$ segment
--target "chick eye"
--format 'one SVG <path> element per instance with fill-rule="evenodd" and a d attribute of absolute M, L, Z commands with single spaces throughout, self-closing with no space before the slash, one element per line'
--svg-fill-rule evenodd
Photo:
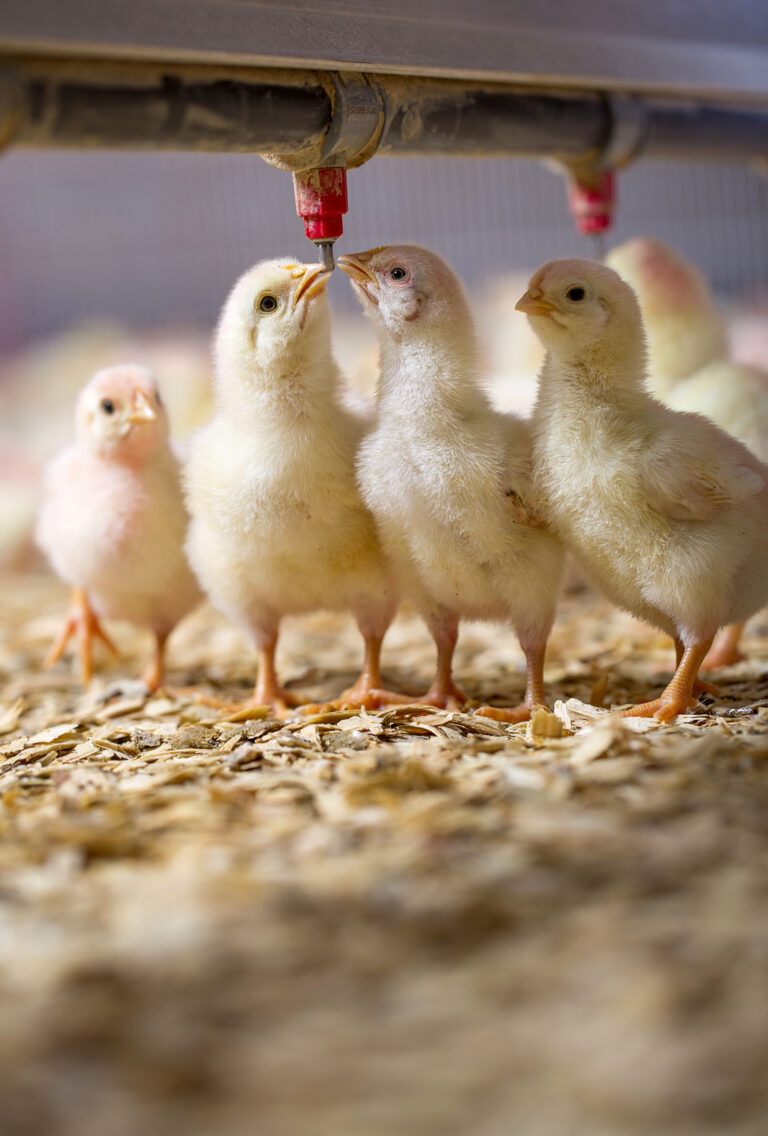
<path fill-rule="evenodd" d="M 278 307 L 278 300 L 273 294 L 265 294 L 258 300 L 258 308 L 260 312 L 267 314 L 273 313 Z"/>
<path fill-rule="evenodd" d="M 115 407 L 114 402 L 110 399 L 106 398 L 101 401 L 101 408 L 107 415 L 111 415 L 115 412 Z"/>
<path fill-rule="evenodd" d="M 390 270 L 389 275 L 391 279 L 397 282 L 404 280 L 408 274 L 406 269 L 401 266 L 395 266 Z"/>
<path fill-rule="evenodd" d="M 566 298 L 573 302 L 580 302 L 585 298 L 586 294 L 585 289 L 580 286 L 572 286 L 566 292 Z"/>

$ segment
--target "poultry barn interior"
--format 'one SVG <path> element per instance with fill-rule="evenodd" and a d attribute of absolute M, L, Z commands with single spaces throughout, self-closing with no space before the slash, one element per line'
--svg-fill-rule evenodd
<path fill-rule="evenodd" d="M 718 686 L 667 723 L 617 713 L 659 693 L 673 674 L 671 637 L 610 603 L 570 558 L 545 660 L 546 707 L 515 723 L 476 712 L 523 699 L 527 661 L 511 624 L 463 619 L 453 665 L 466 705 L 419 703 L 435 672 L 435 643 L 412 603 L 403 603 L 383 642 L 383 682 L 406 698 L 374 708 L 338 703 L 360 667 L 361 637 L 349 613 L 325 610 L 285 617 L 277 654 L 280 679 L 312 704 L 282 713 L 251 703 L 258 655 L 241 627 L 204 601 L 171 634 L 163 682 L 142 681 L 151 638 L 147 629 L 109 620 L 115 655 L 96 642 L 92 681 L 82 683 L 74 644 L 53 667 L 44 663 L 67 614 L 68 592 L 35 541 L 47 463 L 73 439 L 76 398 L 95 371 L 131 362 L 154 371 L 180 451 L 214 414 L 212 336 L 229 289 L 253 263 L 274 257 L 337 266 L 353 251 L 416 243 L 441 255 L 461 278 L 478 333 L 481 377 L 495 410 L 530 418 L 545 351 L 517 304 L 539 266 L 558 257 L 598 260 L 638 236 L 664 242 L 702 274 L 727 365 L 750 371 L 743 440 L 768 447 L 768 12 L 760 0 L 548 3 L 442 0 L 383 6 L 371 0 L 178 0 L 105 3 L 0 2 L 0 681 L 0 1130 L 9 1136 L 134 1136 L 154 1132 L 255 1136 L 574 1136 L 759 1136 L 768 1109 L 768 613 L 748 620 L 737 660 L 704 675 Z M 375 398 L 381 358 L 375 329 L 340 270 L 328 278 L 333 347 L 353 402 Z M 698 410 L 714 418 L 733 395 L 730 372 L 713 372 Z"/>

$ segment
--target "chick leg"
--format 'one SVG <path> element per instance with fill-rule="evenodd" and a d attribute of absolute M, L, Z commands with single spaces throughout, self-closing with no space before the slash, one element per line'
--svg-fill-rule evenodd
<path fill-rule="evenodd" d="M 453 656 L 458 636 L 458 619 L 451 614 L 445 613 L 431 618 L 427 621 L 437 649 L 437 667 L 434 680 L 427 693 L 418 698 L 418 702 L 450 710 L 458 710 L 468 701 L 467 696 L 452 681 L 452 668 Z"/>
<path fill-rule="evenodd" d="M 704 658 L 711 645 L 713 635 L 703 640 L 697 640 L 684 648 L 680 662 L 671 681 L 658 699 L 632 707 L 622 712 L 619 717 L 654 717 L 661 722 L 670 722 L 679 714 L 687 710 L 691 702 L 698 672 Z"/>
<path fill-rule="evenodd" d="M 704 681 L 696 677 L 692 690 L 692 697 L 690 701 L 690 707 L 695 706 L 699 696 L 703 693 L 709 694 L 714 697 L 718 697 L 720 693 L 719 688 L 715 685 Z M 679 667 L 685 650 L 683 643 L 679 638 L 675 638 L 676 669 Z"/>
<path fill-rule="evenodd" d="M 240 721 L 255 717 L 266 717 L 269 710 L 277 718 L 286 717 L 290 709 L 301 706 L 314 707 L 305 696 L 286 690 L 278 681 L 275 664 L 275 658 L 278 636 L 277 626 L 263 626 L 254 627 L 253 633 L 258 654 L 258 678 L 251 698 L 244 702 L 235 703 L 212 695 L 198 695 L 197 701 L 217 708 L 225 712 L 227 721 Z"/>
<path fill-rule="evenodd" d="M 155 632 L 155 648 L 151 659 L 141 676 L 141 680 L 145 683 L 149 690 L 154 693 L 164 684 L 164 662 L 165 646 L 170 632 Z"/>
<path fill-rule="evenodd" d="M 78 641 L 82 683 L 86 685 L 90 682 L 93 672 L 93 663 L 92 642 L 94 637 L 100 639 L 113 654 L 117 655 L 117 649 L 102 628 L 97 617 L 91 607 L 84 589 L 75 588 L 72 592 L 69 609 L 62 629 L 53 644 L 45 661 L 45 666 L 50 667 L 60 660 L 71 637 L 76 634 Z"/>
<path fill-rule="evenodd" d="M 739 648 L 739 644 L 745 623 L 730 625 L 723 629 L 713 647 L 704 660 L 702 666 L 704 670 L 711 670 L 737 663 L 746 657 Z"/>
<path fill-rule="evenodd" d="M 546 638 L 542 641 L 538 640 L 532 643 L 527 643 L 521 640 L 521 645 L 526 657 L 526 689 L 524 701 L 519 706 L 511 708 L 502 708 L 485 705 L 478 708 L 476 713 L 499 721 L 514 723 L 529 720 L 533 707 L 546 704 L 546 696 L 544 690 L 543 672 L 546 647 Z"/>
<path fill-rule="evenodd" d="M 369 709 L 375 709 L 388 704 L 408 704 L 414 701 L 413 697 L 383 689 L 380 672 L 380 657 L 383 639 L 383 634 L 368 634 L 360 627 L 364 637 L 365 649 L 363 667 L 360 676 L 354 685 L 343 692 L 337 699 L 330 703 L 330 707 L 354 706 Z"/>

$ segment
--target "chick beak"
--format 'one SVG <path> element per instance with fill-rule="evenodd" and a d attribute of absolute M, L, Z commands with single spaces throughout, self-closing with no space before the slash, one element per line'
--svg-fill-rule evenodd
<path fill-rule="evenodd" d="M 338 266 L 349 276 L 353 283 L 358 285 L 370 300 L 374 303 L 379 303 L 375 293 L 378 292 L 378 281 L 374 273 L 367 267 L 367 263 L 377 250 L 373 249 L 363 253 L 343 255 L 337 259 Z M 371 287 L 375 292 L 370 291 Z"/>
<path fill-rule="evenodd" d="M 325 288 L 330 278 L 331 273 L 322 263 L 303 266 L 303 272 L 300 277 L 300 282 L 293 299 L 293 308 L 295 309 L 301 299 L 305 297 L 309 300 L 321 293 Z"/>
<path fill-rule="evenodd" d="M 523 312 L 528 315 L 543 316 L 549 316 L 552 312 L 557 310 L 556 306 L 549 302 L 540 298 L 532 296 L 530 292 L 526 292 L 518 301 L 515 306 L 515 310 Z"/>
<path fill-rule="evenodd" d="M 153 407 L 148 398 L 143 392 L 138 392 L 134 395 L 133 402 L 133 410 L 131 414 L 126 417 L 126 421 L 133 425 L 145 424 L 156 420 L 157 416 L 156 409 Z"/>

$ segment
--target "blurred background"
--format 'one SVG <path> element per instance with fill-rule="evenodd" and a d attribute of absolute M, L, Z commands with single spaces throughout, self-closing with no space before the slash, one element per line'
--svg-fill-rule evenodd
<path fill-rule="evenodd" d="M 267 165 L 259 156 L 180 153 L 66 152 L 13 150 L 0 163 L 0 564 L 20 567 L 36 561 L 31 536 L 43 463 L 69 437 L 75 394 L 97 367 L 131 359 L 153 365 L 166 394 L 176 435 L 182 438 L 209 415 L 209 340 L 219 308 L 236 277 L 257 259 L 285 254 L 311 260 L 317 257 L 296 216 L 290 175 Z M 525 413 L 531 406 L 540 354 L 523 318 L 512 309 L 531 270 L 551 257 L 593 254 L 588 239 L 576 233 L 567 209 L 563 176 L 541 163 L 528 160 L 380 158 L 349 174 L 350 210 L 339 252 L 411 239 L 434 248 L 460 271 L 478 316 L 488 379 L 498 405 Z M 640 162 L 621 174 L 614 243 L 645 233 L 667 240 L 703 269 L 730 314 L 736 352 L 744 360 L 768 364 L 768 178 L 743 165 Z M 377 370 L 373 331 L 359 312 L 347 281 L 338 273 L 329 287 L 336 317 L 337 354 L 351 382 L 371 390 Z"/>

